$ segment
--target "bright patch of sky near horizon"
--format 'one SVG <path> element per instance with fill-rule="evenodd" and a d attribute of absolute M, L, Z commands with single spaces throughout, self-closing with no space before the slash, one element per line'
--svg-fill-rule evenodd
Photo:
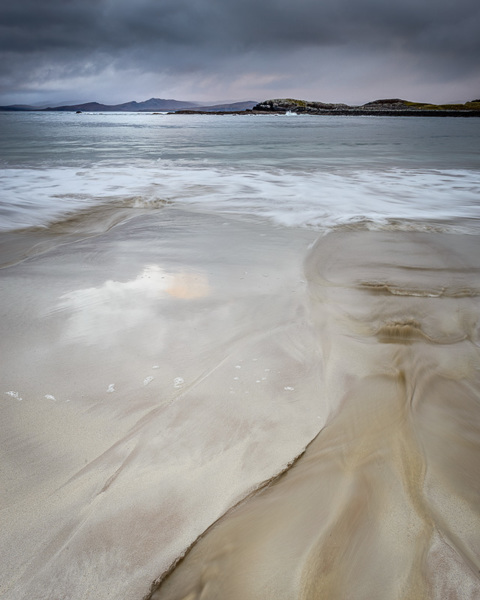
<path fill-rule="evenodd" d="M 248 0 L 198 0 L 194 3 L 184 0 L 140 0 L 136 2 L 104 0 L 18 0 L 14 3 L 0 0 L 0 104 L 16 103 L 96 101 L 114 103 L 158 97 L 207 102 L 289 96 L 357 104 L 380 97 L 399 97 L 436 102 L 465 101 L 480 97 L 480 6 L 476 0 L 425 0 L 420 4 L 411 0 L 397 4 L 382 0 L 301 0 L 295 4 L 281 0 L 264 0 L 261 4 Z"/>

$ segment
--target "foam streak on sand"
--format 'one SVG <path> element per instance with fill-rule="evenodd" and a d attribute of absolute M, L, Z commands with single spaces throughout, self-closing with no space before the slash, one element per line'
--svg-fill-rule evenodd
<path fill-rule="evenodd" d="M 479 290 L 479 238 L 446 235 L 362 232 L 350 234 L 332 234 L 317 243 L 306 261 L 311 313 L 321 346 L 326 395 L 337 408 L 306 451 L 283 476 L 226 515 L 195 544 L 182 563 L 152 588 L 151 600 L 208 599 L 379 599 L 473 599 L 480 595 L 479 491 L 480 409 L 480 339 L 478 294 L 455 294 L 454 290 Z M 454 293 L 441 297 L 430 294 L 430 289 L 446 285 Z M 372 281 L 385 283 L 375 288 Z M 391 293 L 392 287 L 405 293 Z"/>

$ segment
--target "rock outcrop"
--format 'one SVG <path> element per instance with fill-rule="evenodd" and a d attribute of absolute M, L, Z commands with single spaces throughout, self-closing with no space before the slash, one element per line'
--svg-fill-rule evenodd
<path fill-rule="evenodd" d="M 309 113 L 316 114 L 322 111 L 329 111 L 342 110 L 352 108 L 345 104 L 338 104 L 318 102 L 300 100 L 287 98 L 288 99 L 271 99 L 258 104 L 253 109 L 254 111 L 265 112 L 284 112 Z"/>
<path fill-rule="evenodd" d="M 453 104 L 439 105 L 409 101 L 397 98 L 375 100 L 360 106 L 351 106 L 343 104 L 316 102 L 287 98 L 285 99 L 274 99 L 266 100 L 253 107 L 252 111 L 256 113 L 271 113 L 284 114 L 288 112 L 299 114 L 349 115 L 408 116 L 480 116 L 480 102 L 476 100 L 460 104 Z"/>

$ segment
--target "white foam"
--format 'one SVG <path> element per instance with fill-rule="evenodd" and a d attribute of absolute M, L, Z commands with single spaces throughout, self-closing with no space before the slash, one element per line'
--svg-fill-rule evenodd
<path fill-rule="evenodd" d="M 42 169 L 0 169 L 0 187 L 5 191 L 0 210 L 0 230 L 11 230 L 30 225 L 44 225 L 79 210 L 107 203 L 113 203 L 132 208 L 157 209 L 168 203 L 180 206 L 188 205 L 211 211 L 242 215 L 255 215 L 289 227 L 312 227 L 321 229 L 365 221 L 382 226 L 392 219 L 422 220 L 431 218 L 447 220 L 458 218 L 480 219 L 480 176 L 476 170 L 357 169 L 293 169 L 222 167 L 199 167 L 195 164 L 180 165 L 166 161 L 159 167 L 157 162 L 117 166 L 101 165 L 86 168 L 60 167 Z"/>
<path fill-rule="evenodd" d="M 115 384 L 112 383 L 111 385 L 110 383 L 107 389 L 107 393 L 111 393 L 115 392 Z"/>
<path fill-rule="evenodd" d="M 22 401 L 23 399 L 24 398 L 20 397 L 19 393 L 15 391 L 8 391 L 4 393 L 7 395 L 19 401 Z"/>
<path fill-rule="evenodd" d="M 144 379 L 143 384 L 145 386 L 147 386 L 152 380 L 153 382 L 154 377 L 152 376 L 148 376 Z"/>
<path fill-rule="evenodd" d="M 181 388 L 184 384 L 184 379 L 180 377 L 178 377 L 174 379 L 174 387 L 178 389 L 179 388 Z"/>

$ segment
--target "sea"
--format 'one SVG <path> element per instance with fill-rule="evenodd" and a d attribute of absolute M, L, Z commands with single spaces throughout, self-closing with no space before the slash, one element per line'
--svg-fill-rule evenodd
<path fill-rule="evenodd" d="M 168 204 L 206 211 L 254 216 L 287 227 L 308 227 L 324 231 L 337 226 L 364 222 L 374 227 L 401 220 L 419 228 L 425 219 L 448 223 L 466 219 L 473 228 L 480 215 L 480 121 L 474 118 L 344 117 L 318 117 L 294 115 L 183 115 L 124 113 L 2 112 L 0 116 L 0 186 L 1 190 L 0 231 L 10 231 L 32 227 L 48 227 L 77 213 L 104 206 L 155 208 Z"/>
<path fill-rule="evenodd" d="M 480 119 L 431 117 L 25 112 L 0 113 L 0 600 L 339 600 L 472 599 L 480 596 Z"/>

